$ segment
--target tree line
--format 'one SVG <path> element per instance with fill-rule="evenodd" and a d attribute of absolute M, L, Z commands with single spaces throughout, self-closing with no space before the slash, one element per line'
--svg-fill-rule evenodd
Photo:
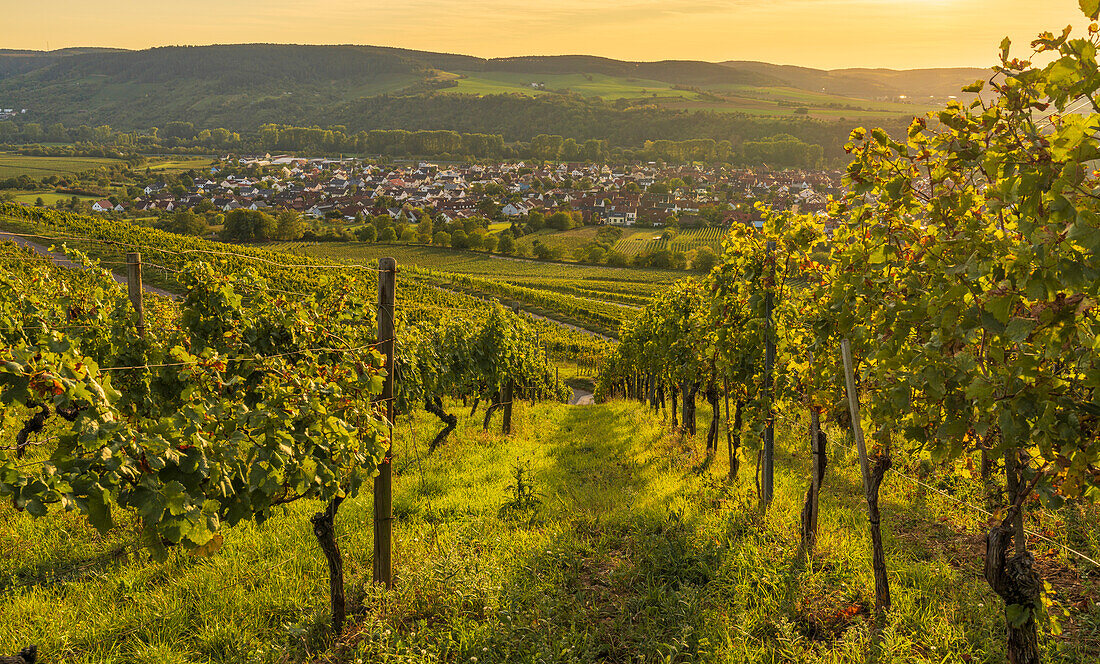
<path fill-rule="evenodd" d="M 400 157 L 422 157 L 456 159 L 525 159 L 598 163 L 617 161 L 703 162 L 742 165 L 766 164 L 774 167 L 813 168 L 825 164 L 825 147 L 811 139 L 785 133 L 748 137 L 741 141 L 729 138 L 645 139 L 634 145 L 597 138 L 580 139 L 560 134 L 537 134 L 525 140 L 507 140 L 503 134 L 441 130 L 372 129 L 353 132 L 344 125 L 302 127 L 269 123 L 248 134 L 219 127 L 202 129 L 187 121 L 170 121 L 163 126 L 130 131 L 116 130 L 108 125 L 67 127 L 61 123 L 44 124 L 0 120 L 0 143 L 36 155 L 64 155 L 76 152 L 83 156 L 120 156 L 136 152 L 287 152 L 307 155 L 372 154 Z"/>

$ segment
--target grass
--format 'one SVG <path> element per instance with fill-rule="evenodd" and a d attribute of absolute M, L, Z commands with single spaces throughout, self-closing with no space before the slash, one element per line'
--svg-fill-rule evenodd
<path fill-rule="evenodd" d="M 696 99 L 699 94 L 689 91 L 673 89 L 671 84 L 659 81 L 618 77 L 601 74 L 542 74 L 499 72 L 467 72 L 463 78 L 455 79 L 458 85 L 444 90 L 453 93 L 482 95 L 518 93 L 534 96 L 553 91 L 566 90 L 587 97 L 598 97 L 610 100 L 625 98 L 649 98 L 653 97 L 683 99 Z M 534 88 L 531 84 L 541 84 L 543 88 Z"/>
<path fill-rule="evenodd" d="M 557 91 L 567 91 L 587 97 L 611 100 L 625 99 L 677 109 L 701 109 L 769 116 L 794 115 L 795 106 L 805 106 L 812 117 L 831 118 L 884 118 L 921 115 L 931 108 L 925 105 L 869 100 L 784 87 L 762 87 L 730 84 L 705 86 L 710 96 L 704 96 L 695 91 L 675 89 L 670 83 L 597 74 L 547 74 L 496 72 L 458 72 L 440 77 L 456 81 L 456 86 L 443 89 L 444 93 L 483 95 L 506 94 L 521 94 L 534 97 Z M 532 87 L 540 83 L 544 87 Z"/>
<path fill-rule="evenodd" d="M 197 156 L 193 157 L 170 158 L 163 160 L 155 160 L 148 164 L 148 168 L 154 172 L 177 173 L 192 170 L 208 170 L 214 157 L 208 156 Z"/>
<path fill-rule="evenodd" d="M 52 157 L 28 156 L 12 153 L 0 152 L 0 178 L 18 177 L 24 175 L 37 179 L 52 175 L 74 175 L 100 167 L 122 163 L 118 160 L 107 158 L 83 157 Z"/>
<path fill-rule="evenodd" d="M 48 191 L 42 191 L 28 192 L 16 194 L 14 198 L 15 202 L 31 204 L 35 204 L 37 199 L 41 197 L 47 206 L 52 206 L 59 200 L 67 203 L 73 198 L 73 194 L 63 194 L 52 190 Z M 93 201 L 100 200 L 101 197 L 81 196 L 77 196 L 78 200 Z"/>
<path fill-rule="evenodd" d="M 565 257 L 571 257 L 573 251 L 595 240 L 598 229 L 590 226 L 563 231 L 558 231 L 551 229 L 545 229 L 534 232 L 517 239 L 516 242 L 517 246 L 530 248 L 536 240 L 544 244 L 555 247 L 560 247 L 565 253 Z"/>
<path fill-rule="evenodd" d="M 724 454 L 708 465 L 700 454 L 701 442 L 670 435 L 660 419 L 634 403 L 616 402 L 599 406 L 520 405 L 512 438 L 484 432 L 458 403 L 461 425 L 441 451 L 425 457 L 425 446 L 438 424 L 424 415 L 399 423 L 395 451 L 395 589 L 387 595 L 370 585 L 371 503 L 366 495 L 345 503 L 337 520 L 353 623 L 339 641 L 327 637 L 327 572 L 307 524 L 315 504 L 298 504 L 262 525 L 228 531 L 224 550 L 209 559 L 176 554 L 166 564 L 152 564 L 139 555 L 94 564 L 51 585 L 32 585 L 7 594 L 0 606 L 0 653 L 37 641 L 49 662 L 768 662 L 1003 662 L 1001 607 L 979 576 L 980 564 L 972 551 L 979 524 L 955 504 L 916 491 L 892 474 L 883 487 L 884 530 L 895 603 L 877 646 L 872 643 L 868 612 L 874 594 L 856 461 L 838 446 L 822 494 L 819 554 L 807 562 L 797 555 L 797 520 L 808 471 L 797 421 L 788 422 L 778 437 L 776 499 L 766 517 L 756 510 L 750 465 L 738 484 L 724 484 Z M 36 521 L 0 507 L 0 540 L 10 547 L 0 559 L 0 583 L 34 581 L 45 572 L 107 552 L 129 537 L 121 530 L 101 539 L 70 513 Z M 1072 638 L 1042 638 L 1047 662 L 1094 662 L 1100 611 L 1095 606 L 1073 613 Z M 533 489 L 537 503 L 525 510 L 500 510 L 516 500 L 516 468 Z M 701 432 L 707 423 L 705 404 L 699 411 Z"/>

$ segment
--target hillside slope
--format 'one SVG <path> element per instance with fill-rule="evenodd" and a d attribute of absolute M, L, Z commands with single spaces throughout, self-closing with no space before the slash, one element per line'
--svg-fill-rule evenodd
<path fill-rule="evenodd" d="M 194 47 L 164 47 L 135 51 L 108 49 L 72 49 L 51 52 L 0 51 L 0 106 L 28 108 L 28 121 L 144 128 L 182 119 L 200 126 L 252 130 L 267 122 L 311 125 L 341 122 L 358 130 L 378 126 L 446 128 L 422 107 L 425 96 L 516 96 L 527 101 L 543 95 L 577 97 L 581 106 L 602 101 L 616 101 L 615 111 L 646 106 L 668 111 L 697 110 L 765 116 L 791 116 L 797 106 L 822 119 L 902 118 L 923 112 L 925 107 L 875 101 L 930 95 L 944 98 L 983 74 L 983 70 L 821 70 L 753 62 L 716 63 L 693 61 L 629 62 L 585 55 L 520 57 L 491 59 L 381 47 L 244 44 Z M 364 106 L 387 108 L 383 119 L 361 110 Z M 459 100 L 455 113 L 466 112 Z"/>
<path fill-rule="evenodd" d="M 127 541 L 124 527 L 100 537 L 71 512 L 49 523 L 0 507 L 0 531 L 23 543 L 0 563 L 0 581 L 26 584 L 0 607 L 0 653 L 36 641 L 49 661 L 98 662 L 382 661 L 426 662 L 781 662 L 856 664 L 877 651 L 881 662 L 997 661 L 1002 619 L 993 596 L 982 580 L 976 520 L 953 503 L 918 493 L 893 475 L 883 487 L 887 554 L 895 593 L 882 644 L 873 647 L 868 609 L 873 599 L 866 520 L 855 457 L 845 452 L 833 456 L 822 497 L 820 553 L 808 563 L 798 556 L 798 518 L 808 467 L 793 425 L 778 437 L 776 499 L 767 518 L 757 512 L 750 466 L 735 485 L 724 483 L 725 461 L 704 464 L 701 441 L 682 441 L 641 405 L 619 401 L 597 406 L 521 405 L 516 409 L 512 438 L 481 432 L 481 414 L 448 402 L 461 423 L 446 445 L 431 457 L 424 454 L 436 427 L 429 417 L 399 424 L 394 488 L 395 590 L 385 595 L 370 585 L 372 543 L 370 495 L 346 502 L 337 521 L 354 624 L 338 642 L 327 639 L 327 580 L 324 563 L 307 523 L 317 504 L 296 504 L 261 526 L 240 526 L 227 534 L 223 550 L 207 560 L 179 554 L 161 565 L 141 556 L 111 558 L 112 548 Z M 1087 643 L 1044 641 L 1045 662 L 1090 662 Z M 43 581 L 43 569 L 73 567 L 59 582 Z M 516 499 L 516 468 L 532 500 Z"/>

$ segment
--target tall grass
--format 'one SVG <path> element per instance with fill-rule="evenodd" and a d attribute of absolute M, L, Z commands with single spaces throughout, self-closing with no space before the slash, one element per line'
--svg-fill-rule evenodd
<path fill-rule="evenodd" d="M 47 662 L 697 662 L 1003 662 L 1001 606 L 980 578 L 980 520 L 956 503 L 890 475 L 883 489 L 884 529 L 895 605 L 878 640 L 873 639 L 869 611 L 874 600 L 869 541 L 856 460 L 836 445 L 822 493 L 818 554 L 807 561 L 798 555 L 798 515 L 809 472 L 802 422 L 789 420 L 779 431 L 775 502 L 766 517 L 758 512 L 750 462 L 737 484 L 726 484 L 724 453 L 707 463 L 700 440 L 683 440 L 640 405 L 616 402 L 586 408 L 549 404 L 517 407 L 512 438 L 480 432 L 480 418 L 458 403 L 447 404 L 463 420 L 453 436 L 433 457 L 424 454 L 437 423 L 427 415 L 399 422 L 395 466 L 395 589 L 387 594 L 370 585 L 372 538 L 369 495 L 346 502 L 336 522 L 348 583 L 352 626 L 337 640 L 328 635 L 326 568 L 307 521 L 319 505 L 298 504 L 262 525 L 228 530 L 224 549 L 209 559 L 177 554 L 161 565 L 139 553 L 103 558 L 131 538 L 125 526 L 101 538 L 71 513 L 38 520 L 0 507 L 0 585 L 32 584 L 0 594 L 0 654 L 37 642 Z M 1044 637 L 1048 662 L 1096 662 L 1100 612 L 1095 605 L 1073 610 L 1064 638 Z M 520 512 L 500 509 L 514 499 L 516 467 L 524 468 L 538 506 Z M 1087 574 L 1052 557 L 1051 569 Z M 707 424 L 706 407 L 700 409 L 700 437 Z M 50 572 L 70 572 L 49 582 Z"/>

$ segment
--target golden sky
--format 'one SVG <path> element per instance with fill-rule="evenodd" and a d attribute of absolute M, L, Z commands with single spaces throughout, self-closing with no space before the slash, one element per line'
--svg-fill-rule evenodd
<path fill-rule="evenodd" d="M 1039 31 L 1087 25 L 1073 0 L 356 0 L 0 0 L 0 48 L 37 49 L 91 46 L 138 48 L 160 45 L 258 42 L 329 44 L 344 43 L 381 45 L 493 57 L 538 54 L 591 54 L 630 60 L 697 59 L 714 61 L 756 60 L 821 68 L 981 66 L 993 65 L 998 43 L 1006 34 L 1023 49 Z"/>

